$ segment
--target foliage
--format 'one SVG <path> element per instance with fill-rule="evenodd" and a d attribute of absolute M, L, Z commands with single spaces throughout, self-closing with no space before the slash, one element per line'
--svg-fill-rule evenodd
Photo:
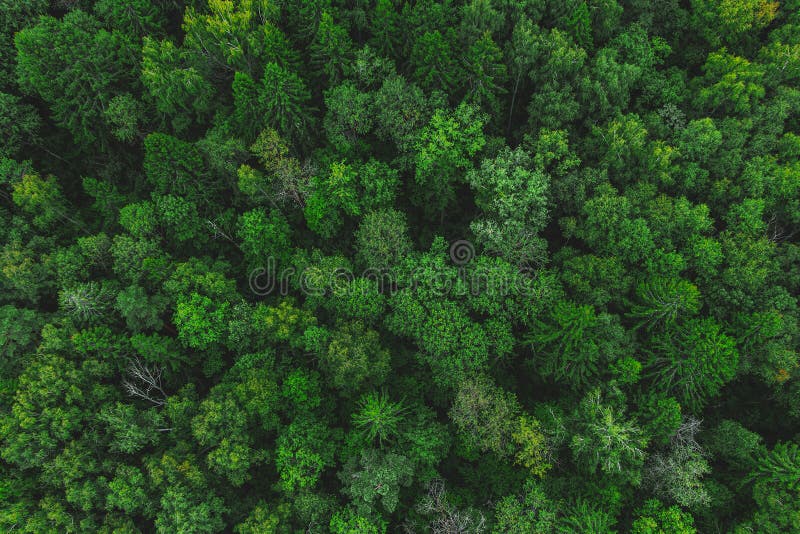
<path fill-rule="evenodd" d="M 0 0 L 0 472 L 0 530 L 11 532 L 190 533 L 591 533 L 800 532 L 800 225 L 800 0 L 749 0 L 446 0 Z"/>
<path fill-rule="evenodd" d="M 66 14 L 62 21 L 46 15 L 36 25 L 22 30 L 16 36 L 18 78 L 21 87 L 28 92 L 39 95 L 50 107 L 57 123 L 70 131 L 78 144 L 87 145 L 95 141 L 105 142 L 107 135 L 103 128 L 102 112 L 110 103 L 116 92 L 116 86 L 135 85 L 133 73 L 137 63 L 132 42 L 123 33 L 106 31 L 92 15 L 77 9 Z"/>
<path fill-rule="evenodd" d="M 669 532 L 679 534 L 694 534 L 696 531 L 693 526 L 693 518 L 676 506 L 665 507 L 663 503 L 655 499 L 647 501 L 643 507 L 638 511 L 638 516 L 634 521 L 631 528 L 631 532 L 638 534 L 665 534 Z"/>
<path fill-rule="evenodd" d="M 733 340 L 721 332 L 719 326 L 712 319 L 694 320 L 689 321 L 673 335 L 666 334 L 659 336 L 655 342 L 660 351 L 653 355 L 650 364 L 651 373 L 657 386 L 664 391 L 675 394 L 682 404 L 693 410 L 700 408 L 709 396 L 714 396 L 725 383 L 734 377 L 738 362 L 738 353 Z"/>
<path fill-rule="evenodd" d="M 399 426 L 402 421 L 404 409 L 401 403 L 392 403 L 385 391 L 380 393 L 371 392 L 362 397 L 359 403 L 359 410 L 354 413 L 352 418 L 354 426 L 362 430 L 367 441 L 372 443 L 376 440 L 381 447 L 392 437 L 397 435 Z"/>
<path fill-rule="evenodd" d="M 370 448 L 362 452 L 360 458 L 353 457 L 344 465 L 343 470 L 339 475 L 344 484 L 343 492 L 353 498 L 356 505 L 367 512 L 380 503 L 381 508 L 390 513 L 395 510 L 399 502 L 399 494 L 401 487 L 409 485 L 412 479 L 413 467 L 406 457 L 393 453 L 383 453 Z"/>
<path fill-rule="evenodd" d="M 576 462 L 589 473 L 599 472 L 625 477 L 636 483 L 640 476 L 639 472 L 645 458 L 644 449 L 647 444 L 647 438 L 637 426 L 623 417 L 625 416 L 613 407 L 603 403 L 599 390 L 593 390 L 584 397 L 575 412 L 577 430 L 569 445 Z"/>
<path fill-rule="evenodd" d="M 443 210 L 454 201 L 454 183 L 459 173 L 470 168 L 470 159 L 485 145 L 485 138 L 482 131 L 486 117 L 473 106 L 463 103 L 452 112 L 437 110 L 433 115 L 429 123 L 421 132 L 415 146 L 416 155 L 415 162 L 415 180 L 417 187 L 416 202 L 430 210 Z"/>

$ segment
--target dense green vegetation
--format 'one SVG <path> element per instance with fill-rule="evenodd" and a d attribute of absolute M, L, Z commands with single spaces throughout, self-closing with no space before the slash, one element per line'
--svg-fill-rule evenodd
<path fill-rule="evenodd" d="M 0 0 L 0 529 L 10 532 L 309 533 L 777 533 L 800 532 L 800 4 L 799 0 Z"/>

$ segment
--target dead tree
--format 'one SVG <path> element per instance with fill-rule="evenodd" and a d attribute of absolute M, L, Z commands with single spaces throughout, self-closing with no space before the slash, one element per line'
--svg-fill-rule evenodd
<path fill-rule="evenodd" d="M 162 369 L 155 365 L 151 367 L 143 363 L 138 359 L 132 359 L 127 369 L 129 379 L 123 380 L 123 387 L 129 396 L 141 398 L 157 406 L 162 406 L 166 403 L 167 395 L 163 389 L 161 379 Z"/>

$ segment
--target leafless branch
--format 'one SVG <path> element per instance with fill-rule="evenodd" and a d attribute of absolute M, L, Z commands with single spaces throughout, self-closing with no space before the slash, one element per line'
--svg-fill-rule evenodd
<path fill-rule="evenodd" d="M 470 510 L 460 510 L 453 506 L 447 501 L 444 480 L 436 479 L 429 483 L 428 494 L 418 506 L 420 512 L 427 515 L 435 515 L 429 526 L 433 534 L 480 534 L 486 530 L 486 520 L 482 513 L 476 513 Z"/>
<path fill-rule="evenodd" d="M 123 380 L 123 387 L 129 396 L 141 398 L 157 406 L 162 406 L 166 403 L 167 395 L 163 389 L 161 380 L 162 370 L 157 366 L 148 367 L 138 359 L 131 360 L 127 370 L 130 379 Z"/>

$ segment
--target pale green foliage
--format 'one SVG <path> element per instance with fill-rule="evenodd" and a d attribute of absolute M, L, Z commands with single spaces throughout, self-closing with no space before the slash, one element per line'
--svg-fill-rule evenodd
<path fill-rule="evenodd" d="M 723 49 L 709 55 L 704 67 L 705 74 L 708 85 L 699 92 L 700 101 L 706 105 L 710 110 L 723 109 L 736 113 L 748 113 L 760 99 L 765 96 L 765 89 L 761 84 L 764 73 L 763 69 L 744 58 L 732 55 Z"/>
<path fill-rule="evenodd" d="M 450 417 L 460 432 L 459 436 L 470 450 L 484 452 L 493 452 L 502 456 L 507 456 L 512 453 L 514 446 L 513 433 L 518 430 L 515 425 L 520 408 L 516 399 L 512 394 L 495 385 L 485 375 L 465 382 L 460 385 L 450 412 Z"/>
<path fill-rule="evenodd" d="M 549 178 L 545 173 L 534 169 L 534 163 L 524 150 L 504 148 L 494 159 L 483 161 L 479 170 L 470 171 L 467 175 L 467 180 L 475 193 L 477 205 L 484 210 L 484 217 L 472 223 L 471 228 L 488 252 L 499 255 L 515 264 L 537 264 L 543 263 L 545 243 L 538 235 L 547 223 Z"/>
<path fill-rule="evenodd" d="M 366 440 L 371 443 L 377 442 L 381 448 L 392 441 L 398 434 L 399 426 L 403 419 L 405 409 L 401 402 L 394 403 L 390 399 L 385 390 L 379 393 L 375 392 L 368 393 L 359 400 L 358 409 L 352 416 L 353 425 L 361 430 Z"/>
<path fill-rule="evenodd" d="M 569 444 L 577 464 L 590 473 L 600 472 L 610 475 L 615 475 L 637 483 L 641 477 L 640 472 L 645 456 L 644 450 L 648 440 L 639 427 L 625 418 L 621 411 L 608 404 L 604 404 L 599 390 L 595 389 L 583 398 L 576 412 L 576 431 Z"/>
<path fill-rule="evenodd" d="M 359 507 L 366 510 L 379 507 L 390 513 L 395 510 L 399 502 L 399 493 L 401 488 L 410 485 L 413 473 L 413 466 L 406 457 L 390 452 L 384 453 L 371 449 L 362 451 L 360 458 L 354 457 L 348 460 L 339 476 L 343 483 L 343 491 L 352 498 Z"/>
<path fill-rule="evenodd" d="M 705 452 L 696 441 L 696 435 L 699 430 L 700 421 L 689 417 L 682 423 L 671 440 L 668 451 L 656 453 L 649 458 L 645 473 L 645 480 L 657 495 L 691 509 L 697 509 L 707 506 L 710 502 L 710 495 L 702 479 L 711 472 L 711 467 L 707 461 Z"/>

